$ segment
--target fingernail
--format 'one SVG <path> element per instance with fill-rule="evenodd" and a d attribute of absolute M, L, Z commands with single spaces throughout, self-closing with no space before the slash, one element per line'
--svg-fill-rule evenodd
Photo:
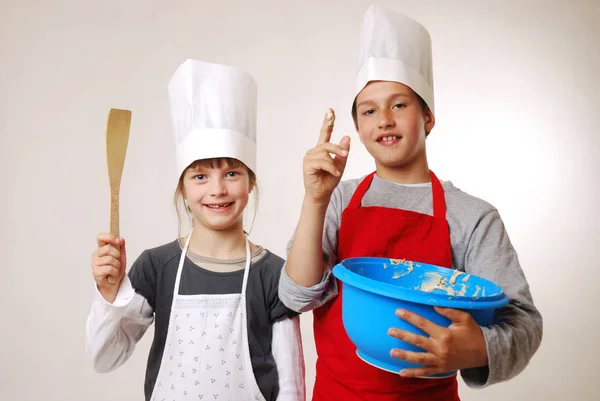
<path fill-rule="evenodd" d="M 398 309 L 396 312 L 397 316 L 402 317 L 406 316 L 406 311 L 402 309 Z"/>
<path fill-rule="evenodd" d="M 407 374 L 403 369 L 400 373 L 400 376 L 406 377 L 407 375 Z"/>
<path fill-rule="evenodd" d="M 341 152 L 342 157 L 343 156 L 347 156 L 348 155 L 348 151 L 344 150 Z"/>

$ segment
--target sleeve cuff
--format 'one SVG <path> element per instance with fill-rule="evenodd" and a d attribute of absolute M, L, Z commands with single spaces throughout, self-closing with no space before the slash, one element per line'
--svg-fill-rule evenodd
<path fill-rule="evenodd" d="M 490 351 L 491 347 L 491 341 L 492 331 L 487 327 L 481 327 L 484 337 L 486 345 L 486 350 L 488 358 L 488 365 L 481 367 L 465 369 L 461 370 L 461 376 L 468 387 L 473 389 L 484 388 L 494 383 L 492 380 L 494 372 L 493 365 L 494 367 L 494 357 Z"/>
<path fill-rule="evenodd" d="M 122 280 L 114 302 L 110 303 L 106 301 L 96 286 L 95 287 L 95 297 L 97 301 L 106 310 L 114 310 L 125 309 L 130 303 L 134 299 L 135 292 L 127 275 L 125 275 Z"/>
<path fill-rule="evenodd" d="M 315 309 L 323 304 L 337 293 L 337 288 L 330 283 L 331 272 L 329 270 L 325 271 L 320 282 L 310 287 L 305 287 L 296 283 L 288 276 L 284 266 L 281 274 L 279 286 L 279 296 L 284 305 L 295 312 L 302 313 Z"/>

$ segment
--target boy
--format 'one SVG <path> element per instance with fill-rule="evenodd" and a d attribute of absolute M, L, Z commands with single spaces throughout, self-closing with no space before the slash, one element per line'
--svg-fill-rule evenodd
<path fill-rule="evenodd" d="M 352 114 L 359 137 L 375 161 L 376 170 L 365 178 L 339 182 L 345 166 L 351 140 L 345 136 L 338 145 L 329 142 L 333 125 L 326 116 L 317 147 L 307 152 L 304 162 L 305 197 L 299 222 L 280 281 L 280 298 L 289 308 L 299 312 L 314 310 L 314 332 L 318 357 L 313 400 L 450 401 L 459 400 L 456 375 L 439 379 L 421 377 L 457 369 L 469 387 L 482 387 L 510 379 L 522 371 L 538 348 L 542 338 L 542 318 L 533 303 L 527 282 L 498 212 L 493 206 L 454 187 L 451 182 L 440 182 L 428 168 L 425 141 L 435 124 L 435 117 L 430 38 L 424 27 L 409 18 L 372 6 L 366 13 L 361 32 L 360 65 Z M 343 327 L 341 312 L 341 286 L 331 274 L 332 266 L 347 258 L 368 256 L 406 259 L 456 269 L 486 278 L 500 285 L 510 299 L 509 305 L 499 310 L 493 325 L 480 328 L 468 313 L 456 310 L 435 308 L 453 322 L 448 329 L 410 313 L 398 310 L 397 316 L 420 328 L 430 336 L 424 337 L 391 328 L 388 334 L 425 349 L 425 354 L 391 350 L 391 356 L 426 365 L 422 368 L 404 370 L 398 375 L 375 368 L 360 360 Z"/>

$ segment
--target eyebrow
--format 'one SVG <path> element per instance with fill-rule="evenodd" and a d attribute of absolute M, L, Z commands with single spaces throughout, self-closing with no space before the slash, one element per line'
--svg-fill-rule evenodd
<path fill-rule="evenodd" d="M 404 92 L 400 93 L 396 93 L 391 95 L 387 98 L 387 100 L 396 98 L 401 97 L 411 98 L 410 97 L 407 93 L 402 93 Z M 356 107 L 357 109 L 366 104 L 372 103 L 376 103 L 375 101 L 371 100 L 365 100 L 367 101 L 360 102 Z"/>

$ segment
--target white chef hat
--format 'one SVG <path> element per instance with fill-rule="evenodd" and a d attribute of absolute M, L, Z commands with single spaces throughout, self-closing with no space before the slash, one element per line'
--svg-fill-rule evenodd
<path fill-rule="evenodd" d="M 434 114 L 434 101 L 431 39 L 427 30 L 418 22 L 406 16 L 372 5 L 365 13 L 361 28 L 358 64 L 358 73 L 356 79 L 356 89 L 355 96 L 371 81 L 392 81 L 401 83 L 409 87 L 415 92 L 422 97 Z"/>
<path fill-rule="evenodd" d="M 169 82 L 168 89 L 172 122 L 176 143 L 176 160 L 178 177 L 194 161 L 204 159 L 225 157 L 238 159 L 256 173 L 256 120 L 257 86 L 251 75 L 231 66 L 210 63 L 188 59 L 180 65 Z"/>

